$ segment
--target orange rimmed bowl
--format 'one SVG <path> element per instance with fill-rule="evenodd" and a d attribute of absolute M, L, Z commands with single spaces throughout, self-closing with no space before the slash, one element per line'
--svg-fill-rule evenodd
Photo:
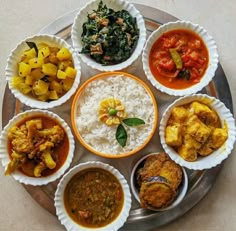
<path fill-rule="evenodd" d="M 115 158 L 127 157 L 136 153 L 142 149 L 148 144 L 155 132 L 157 126 L 158 116 L 158 107 L 154 95 L 146 84 L 136 76 L 123 72 L 109 72 L 96 75 L 88 80 L 80 87 L 75 96 L 72 104 L 71 117 L 72 127 L 77 138 L 83 146 L 91 152 L 102 157 Z M 145 124 L 133 127 L 130 127 L 123 124 L 127 132 L 127 142 L 125 147 L 121 147 L 116 139 L 116 130 L 118 125 L 107 126 L 107 125 L 99 120 L 99 114 L 98 112 L 99 104 L 102 100 L 112 97 L 120 100 L 125 107 L 128 116 L 126 117 L 131 118 L 136 117 L 144 120 Z"/>

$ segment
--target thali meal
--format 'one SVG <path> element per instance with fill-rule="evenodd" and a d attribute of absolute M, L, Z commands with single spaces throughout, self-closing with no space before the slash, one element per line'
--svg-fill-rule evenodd
<path fill-rule="evenodd" d="M 174 107 L 171 112 L 171 115 L 167 123 L 165 131 L 165 138 L 166 144 L 174 148 L 177 152 L 184 160 L 189 161 L 196 161 L 199 156 L 206 156 L 211 155 L 214 151 L 222 146 L 228 138 L 228 128 L 225 122 L 223 126 L 222 126 L 218 115 L 215 110 L 211 108 L 207 105 L 201 102 L 197 101 L 192 102 L 184 105 Z"/>
<path fill-rule="evenodd" d="M 141 79 L 125 72 L 111 72 L 115 70 L 122 70 L 134 62 L 143 51 L 143 69 L 147 77 L 157 89 L 171 95 L 179 96 L 192 94 L 200 90 L 212 80 L 218 63 L 218 56 L 214 40 L 200 26 L 183 21 L 171 22 L 161 26 L 151 34 L 143 50 L 146 34 L 145 24 L 143 18 L 133 5 L 125 1 L 107 1 L 93 0 L 80 10 L 72 27 L 72 40 L 75 50 L 85 63 L 93 68 L 104 72 L 88 79 L 77 91 L 71 107 L 71 122 L 76 136 L 83 146 L 93 153 L 103 157 L 112 158 L 126 157 L 136 153 L 146 146 L 153 136 L 157 127 L 158 115 L 156 100 L 151 90 Z M 180 203 L 186 194 L 188 187 L 188 176 L 183 166 L 187 167 L 200 159 L 201 163 L 189 169 L 202 169 L 214 166 L 226 158 L 233 148 L 235 140 L 235 126 L 231 113 L 219 103 L 219 107 L 227 117 L 222 124 L 220 114 L 206 103 L 198 99 L 179 105 L 171 105 L 163 115 L 160 128 L 161 142 L 166 153 L 153 153 L 142 158 L 135 166 L 131 174 L 131 185 L 135 198 L 139 201 L 142 208 L 158 211 L 171 209 Z M 118 230 L 128 218 L 131 205 L 131 197 L 128 184 L 123 176 L 111 166 L 97 161 L 88 161 L 72 168 L 62 177 L 57 187 L 54 200 L 57 215 L 62 224 L 69 230 Z M 68 125 L 62 120 L 56 120 L 57 116 L 45 116 L 53 112 L 32 110 L 30 117 L 23 113 L 13 118 L 6 127 L 1 135 L 0 156 L 2 163 L 6 168 L 5 175 L 12 175 L 23 184 L 42 185 L 57 180 L 71 164 L 74 150 L 74 141 Z M 46 109 L 61 105 L 75 93 L 79 84 L 80 67 L 78 57 L 65 41 L 55 36 L 39 35 L 20 43 L 9 57 L 6 72 L 6 76 L 13 94 L 28 106 Z M 224 156 L 217 159 L 212 166 L 204 162 L 210 155 L 221 147 L 231 138 Z M 17 123 L 13 119 L 19 119 Z"/>
<path fill-rule="evenodd" d="M 169 31 L 160 36 L 153 45 L 150 52 L 149 63 L 151 71 L 154 77 L 162 84 L 167 87 L 175 89 L 184 89 L 189 87 L 197 83 L 199 83 L 205 72 L 208 66 L 209 58 L 208 51 L 205 44 L 201 38 L 195 33 L 189 30 L 185 29 L 178 29 Z"/>
<path fill-rule="evenodd" d="M 115 220 L 120 213 L 122 209 L 124 201 L 124 195 L 121 184 L 115 176 L 106 170 L 99 168 L 89 168 L 81 171 L 77 173 L 71 178 L 66 186 L 64 193 L 64 201 L 66 210 L 70 217 L 77 223 L 85 227 L 90 228 L 97 228 L 105 226 Z"/>
<path fill-rule="evenodd" d="M 104 65 L 111 65 L 118 64 L 128 59 L 132 54 L 136 46 L 139 36 L 139 30 L 136 22 L 136 18 L 131 16 L 129 12 L 123 9 L 118 11 L 114 11 L 113 9 L 109 8 L 101 1 L 100 2 L 97 9 L 89 13 L 87 20 L 83 25 L 82 40 L 83 47 L 80 52 L 88 55 L 97 62 Z"/>
<path fill-rule="evenodd" d="M 77 72 L 74 66 L 71 52 L 65 47 L 58 48 L 58 47 L 51 46 L 46 43 L 39 43 L 37 44 L 31 41 L 26 41 L 29 48 L 22 53 L 21 60 L 17 65 L 18 71 L 17 76 L 12 77 L 11 81 L 11 85 L 16 88 L 25 95 L 28 95 L 38 100 L 47 102 L 57 100 L 68 92 L 71 88 L 74 82 L 75 77 Z"/>
<path fill-rule="evenodd" d="M 106 155 L 109 157 L 122 155 L 137 149 L 149 141 L 154 132 L 157 118 L 157 113 L 155 100 L 152 95 L 142 82 L 135 77 L 121 72 L 114 72 L 96 76 L 92 79 L 88 80 L 81 88 L 75 97 L 72 108 L 72 123 L 77 136 L 85 147 L 90 146 L 90 149 L 97 154 L 101 153 Z"/>
<path fill-rule="evenodd" d="M 141 207 L 155 210 L 167 208 L 177 197 L 179 188 L 183 179 L 183 172 L 181 167 L 169 158 L 169 156 L 165 153 L 161 153 L 159 154 L 154 154 L 147 157 L 138 167 L 136 171 L 135 177 L 137 186 L 139 189 L 139 195 Z"/>
<path fill-rule="evenodd" d="M 8 132 L 8 150 L 10 157 L 10 161 L 8 164 L 5 174 L 8 175 L 12 173 L 16 170 L 20 171 L 24 174 L 31 177 L 44 177 L 52 174 L 58 170 L 64 163 L 67 157 L 69 150 L 69 143 L 68 138 L 64 130 L 57 121 L 49 117 L 40 115 L 41 116 L 32 116 L 24 119 L 17 124 L 11 127 Z"/>

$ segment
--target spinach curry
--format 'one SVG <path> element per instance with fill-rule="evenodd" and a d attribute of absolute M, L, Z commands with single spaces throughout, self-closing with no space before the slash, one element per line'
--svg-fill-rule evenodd
<path fill-rule="evenodd" d="M 88 19 L 83 25 L 82 39 L 83 47 L 80 53 L 89 54 L 92 59 L 99 63 L 106 65 L 111 65 L 120 63 L 126 60 L 130 57 L 134 50 L 136 46 L 138 40 L 139 34 L 139 30 L 137 27 L 136 18 L 132 17 L 128 11 L 124 10 L 119 11 L 115 11 L 109 8 L 101 1 L 98 6 L 98 9 L 93 11 L 92 13 L 88 14 Z"/>
<path fill-rule="evenodd" d="M 64 192 L 64 202 L 67 212 L 72 219 L 77 223 L 85 227 L 96 228 L 105 226 L 109 224 L 117 218 L 121 211 L 123 206 L 124 200 L 124 195 L 122 187 L 117 178 L 107 171 L 99 168 L 90 168 L 81 171 L 74 175 L 67 185 Z"/>

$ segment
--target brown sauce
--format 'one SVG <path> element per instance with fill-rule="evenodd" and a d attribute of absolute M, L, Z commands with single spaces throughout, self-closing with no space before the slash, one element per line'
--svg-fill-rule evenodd
<path fill-rule="evenodd" d="M 103 227 L 109 224 L 117 218 L 121 211 L 123 206 L 124 200 L 124 195 L 122 187 L 116 177 L 109 172 L 105 170 L 98 168 L 91 168 L 82 171 L 73 176 L 67 185 L 64 192 L 64 201 L 65 207 L 70 217 L 77 223 L 85 227 L 94 228 Z"/>

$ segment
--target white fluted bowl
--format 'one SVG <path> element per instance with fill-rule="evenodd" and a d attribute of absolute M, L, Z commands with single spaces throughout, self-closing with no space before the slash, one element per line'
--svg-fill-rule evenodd
<path fill-rule="evenodd" d="M 213 78 L 216 70 L 218 66 L 218 60 L 219 58 L 216 44 L 213 38 L 209 35 L 205 29 L 197 24 L 192 23 L 188 21 L 174 21 L 176 22 L 171 22 L 164 24 L 154 31 L 152 33 L 149 37 L 144 48 L 142 59 L 144 71 L 147 77 L 154 87 L 155 87 L 162 92 L 169 94 L 169 95 L 180 96 L 188 95 L 196 93 L 201 90 L 208 85 Z M 185 29 L 193 32 L 201 38 L 205 44 L 208 51 L 209 59 L 208 66 L 203 76 L 200 80 L 200 82 L 188 88 L 182 89 L 175 89 L 169 88 L 160 83 L 154 76 L 151 71 L 149 64 L 149 58 L 151 49 L 155 42 L 165 33 L 173 30 L 177 30 L 180 29 Z"/>
<path fill-rule="evenodd" d="M 176 197 L 170 205 L 164 208 L 156 209 L 157 208 L 153 208 L 150 210 L 159 211 L 164 211 L 172 209 L 178 205 L 182 202 L 187 192 L 188 188 L 188 176 L 185 169 L 182 166 L 181 170 L 182 169 L 183 176 L 182 177 L 182 181 L 179 186 L 177 191 L 177 195 Z M 131 173 L 130 182 L 132 192 L 136 200 L 140 203 L 139 190 L 136 185 L 135 180 L 137 179 L 135 179 L 137 171 L 142 165 L 143 167 L 143 163 L 149 156 L 161 154 L 159 153 L 151 153 L 149 154 L 144 156 L 140 159 L 137 162 L 134 166 Z"/>
<path fill-rule="evenodd" d="M 64 225 L 68 231 L 83 231 L 87 230 L 106 231 L 115 231 L 119 229 L 126 222 L 131 206 L 131 196 L 130 192 L 129 187 L 125 179 L 118 170 L 111 166 L 107 164 L 97 161 L 88 161 L 88 162 L 80 164 L 74 167 L 62 177 L 57 187 L 54 200 L 55 200 L 56 213 L 62 225 Z M 121 185 L 124 195 L 124 201 L 122 209 L 116 219 L 110 223 L 103 227 L 97 228 L 88 228 L 80 225 L 73 221 L 73 220 L 68 214 L 65 207 L 64 202 L 64 191 L 68 183 L 73 176 L 79 172 L 91 168 L 98 168 L 103 169 L 109 172 L 117 178 Z"/>
<path fill-rule="evenodd" d="M 72 133 L 70 128 L 64 120 L 54 113 L 44 110 L 33 109 L 35 110 L 29 110 L 21 113 L 13 117 L 4 128 L 1 134 L 0 139 L 0 159 L 2 166 L 6 169 L 8 164 L 10 161 L 10 157 L 8 151 L 8 133 L 10 129 L 14 126 L 18 124 L 22 121 L 33 116 L 45 116 L 50 118 L 56 121 L 64 130 L 68 138 L 69 144 L 68 153 L 66 158 L 64 162 L 60 168 L 55 172 L 50 175 L 41 177 L 31 177 L 24 174 L 20 171 L 16 170 L 11 174 L 13 178 L 23 184 L 36 186 L 45 185 L 58 179 L 69 167 L 72 161 L 75 147 L 74 140 Z"/>
<path fill-rule="evenodd" d="M 162 145 L 165 151 L 170 157 L 173 160 L 178 164 L 187 168 L 195 170 L 200 170 L 213 168 L 219 164 L 229 156 L 234 146 L 236 135 L 235 121 L 232 114 L 226 106 L 219 100 L 213 97 L 203 94 L 192 94 L 194 95 L 187 96 L 180 98 L 175 101 L 166 109 L 160 122 L 159 133 Z M 198 101 L 203 103 L 207 105 L 215 111 L 218 115 L 220 119 L 222 127 L 226 123 L 228 130 L 228 137 L 224 144 L 219 148 L 214 151 L 214 152 L 207 156 L 202 157 L 198 157 L 196 161 L 190 162 L 185 160 L 170 146 L 166 144 L 165 137 L 165 131 L 168 120 L 170 118 L 171 112 L 174 107 L 191 103 L 194 101 Z"/>
<path fill-rule="evenodd" d="M 83 7 L 82 7 L 76 16 L 72 28 L 72 38 L 73 46 L 75 50 L 78 54 L 84 63 L 91 67 L 100 71 L 116 71 L 125 69 L 129 66 L 138 58 L 142 51 L 146 40 L 146 30 L 144 20 L 140 12 L 136 9 L 134 5 L 125 0 L 118 0 L 114 1 L 110 0 L 103 0 L 103 2 L 107 7 L 112 9 L 116 11 L 124 9 L 128 11 L 131 15 L 131 16 L 136 18 L 138 29 L 139 27 L 139 35 L 138 42 L 135 49 L 131 55 L 128 59 L 118 64 L 114 65 L 103 65 L 98 63 L 86 54 L 79 54 L 83 46 L 81 37 L 83 29 L 83 23 L 87 21 L 87 15 L 97 9 L 100 0 L 93 0 L 89 2 Z"/>
<path fill-rule="evenodd" d="M 9 87 L 13 95 L 23 103 L 28 106 L 32 108 L 45 109 L 53 108 L 61 105 L 70 99 L 72 95 L 76 92 L 80 82 L 81 70 L 80 63 L 77 55 L 72 47 L 64 40 L 56 36 L 43 34 L 39 34 L 25 39 L 20 42 L 11 52 L 9 56 L 7 61 L 7 65 L 5 71 L 6 78 L 8 82 Z M 18 76 L 18 65 L 16 65 L 20 62 L 22 54 L 25 50 L 29 49 L 28 44 L 27 46 L 26 41 L 35 42 L 36 44 L 41 43 L 45 43 L 52 47 L 58 47 L 56 48 L 66 47 L 70 52 L 72 56 L 72 61 L 77 72 L 77 73 L 72 86 L 70 90 L 61 97 L 59 99 L 48 102 L 44 102 L 37 99 L 31 96 L 26 95 L 21 92 L 11 84 L 11 81 L 14 76 Z"/>

